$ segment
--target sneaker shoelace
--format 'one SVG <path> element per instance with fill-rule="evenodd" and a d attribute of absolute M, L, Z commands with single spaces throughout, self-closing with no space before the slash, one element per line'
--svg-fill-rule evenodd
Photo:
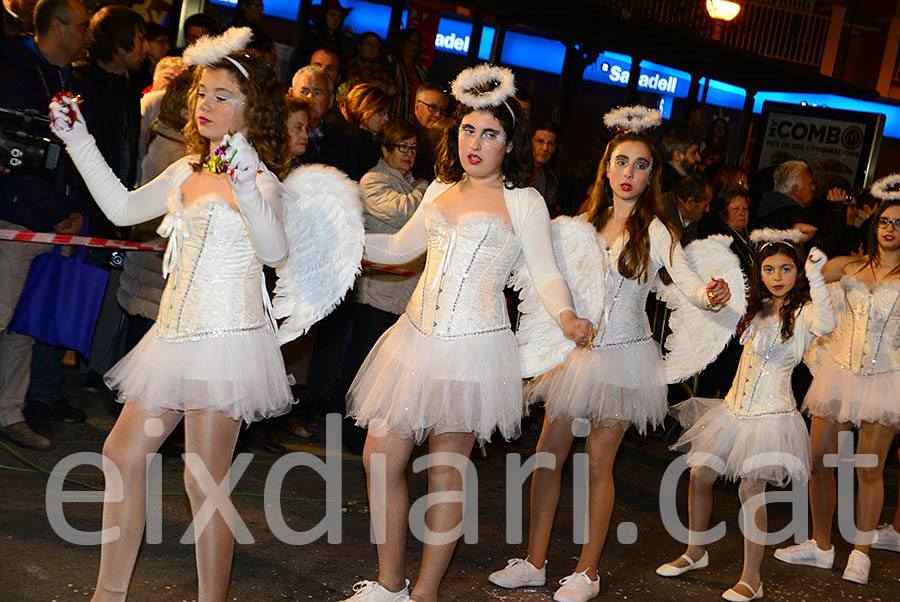
<path fill-rule="evenodd" d="M 375 587 L 379 584 L 375 581 L 362 580 L 354 584 L 352 588 L 355 594 L 368 593 L 375 589 Z"/>
<path fill-rule="evenodd" d="M 574 573 L 561 579 L 559 582 L 560 585 L 566 585 L 580 577 L 588 584 L 594 584 L 587 576 L 587 570 L 582 572 Z"/>
<path fill-rule="evenodd" d="M 508 559 L 508 563 L 505 569 L 512 569 L 525 570 L 525 559 L 516 558 Z"/>

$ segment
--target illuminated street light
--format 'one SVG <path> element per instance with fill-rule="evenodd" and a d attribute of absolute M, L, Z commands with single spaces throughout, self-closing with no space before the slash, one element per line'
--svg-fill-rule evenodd
<path fill-rule="evenodd" d="M 726 0 L 706 0 L 706 7 L 709 14 L 712 18 L 726 21 L 730 21 L 736 17 L 741 8 L 738 3 Z"/>

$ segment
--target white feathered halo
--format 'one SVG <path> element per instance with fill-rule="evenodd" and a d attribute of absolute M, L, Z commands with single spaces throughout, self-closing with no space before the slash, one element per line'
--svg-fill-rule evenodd
<path fill-rule="evenodd" d="M 657 277 L 652 287 L 657 296 L 673 311 L 668 322 L 672 332 L 667 338 L 664 366 L 666 381 L 672 383 L 683 381 L 700 372 L 718 356 L 735 333 L 740 318 L 746 310 L 745 282 L 738 258 L 729 248 L 731 237 L 716 235 L 693 243 L 685 249 L 688 262 L 701 279 L 722 278 L 727 282 L 732 293 L 731 302 L 716 312 L 701 309 L 693 305 L 675 285 L 664 286 Z M 581 219 L 561 217 L 551 223 L 555 253 L 559 267 L 573 295 L 576 314 L 599 326 L 606 303 L 604 285 L 610 267 L 592 226 Z M 542 305 L 525 267 L 514 274 L 512 285 L 521 291 L 519 308 L 521 315 L 516 333 L 523 379 L 543 374 L 562 363 L 575 348 L 575 344 L 564 337 L 558 325 Z"/>
<path fill-rule="evenodd" d="M 596 237 L 596 229 L 581 218 L 560 217 L 551 222 L 551 228 L 554 251 L 560 271 L 569 285 L 575 304 L 575 313 L 598 325 L 603 308 L 606 261 Z M 531 280 L 527 267 L 520 264 L 510 280 L 511 287 L 520 292 L 519 310 L 522 314 L 516 331 L 523 379 L 536 376 L 563 362 L 575 348 L 575 343 L 565 337 L 557 323 L 546 311 Z"/>
<path fill-rule="evenodd" d="M 183 55 L 183 61 L 185 65 L 194 65 L 209 66 L 215 64 L 233 52 L 243 50 L 251 43 L 253 35 L 250 27 L 232 27 L 218 36 L 202 36 L 196 42 L 185 49 Z"/>
<path fill-rule="evenodd" d="M 477 109 L 500 105 L 514 95 L 516 91 L 514 73 L 507 68 L 486 64 L 462 70 L 452 83 L 451 90 L 454 97 L 460 102 L 472 108 Z"/>
<path fill-rule="evenodd" d="M 870 191 L 872 196 L 882 201 L 896 200 L 900 199 L 900 173 L 895 173 L 881 178 L 872 184 Z"/>
<path fill-rule="evenodd" d="M 786 243 L 795 245 L 799 245 L 804 241 L 804 237 L 803 233 L 795 229 L 781 230 L 769 228 L 754 229 L 750 234 L 750 241 L 759 248 L 767 244 L 778 243 Z"/>
<path fill-rule="evenodd" d="M 611 129 L 616 130 L 622 130 L 640 133 L 653 128 L 659 127 L 662 122 L 662 115 L 658 110 L 639 105 L 619 107 L 608 112 L 603 119 L 606 126 Z"/>
<path fill-rule="evenodd" d="M 288 257 L 277 271 L 278 279 L 274 290 L 273 313 L 275 318 L 283 319 L 276 336 L 281 345 L 304 334 L 311 326 L 334 310 L 352 286 L 360 272 L 365 238 L 359 187 L 342 172 L 332 167 L 317 164 L 300 167 L 292 171 L 282 184 L 285 209 L 285 230 L 290 248 Z"/>

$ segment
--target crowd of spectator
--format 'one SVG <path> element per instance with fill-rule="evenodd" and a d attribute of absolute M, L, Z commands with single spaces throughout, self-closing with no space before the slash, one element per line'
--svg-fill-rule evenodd
<path fill-rule="evenodd" d="M 390 45 L 370 31 L 356 37 L 342 26 L 348 10 L 330 0 L 314 7 L 315 26 L 294 53 L 292 76 L 285 82 L 292 167 L 319 162 L 339 169 L 361 185 L 367 232 L 397 232 L 415 211 L 433 174 L 440 133 L 452 122 L 453 103 L 444 82 L 433 81 L 421 59 L 422 39 L 418 30 L 403 30 Z M 0 64 L 0 106 L 45 113 L 49 101 L 58 91 L 73 91 L 83 97 L 82 112 L 104 158 L 129 189 L 150 181 L 187 152 L 182 133 L 190 112 L 188 98 L 194 77 L 179 58 L 185 48 L 172 48 L 166 27 L 146 22 L 133 10 L 114 4 L 92 12 L 79 0 L 3 0 Z M 771 187 L 751 182 L 745 170 L 728 162 L 728 122 L 720 116 L 707 125 L 708 109 L 702 105 L 689 105 L 682 122 L 670 124 L 660 136 L 663 202 L 672 219 L 682 227 L 682 245 L 717 232 L 733 236 L 732 247 L 749 274 L 754 260 L 747 233 L 754 227 L 796 228 L 831 256 L 859 252 L 873 207 L 871 198 L 845 181 L 818 182 L 806 163 L 790 160 L 771 171 Z M 85 413 L 69 404 L 62 392 L 64 350 L 6 330 L 33 258 L 49 250 L 47 245 L 0 242 L 0 272 L 4 281 L 0 298 L 0 434 L 14 443 L 34 449 L 50 449 L 53 421 L 83 422 Z M 343 395 L 357 367 L 380 334 L 401 314 L 418 278 L 366 270 L 346 303 L 316 327 L 309 386 L 303 393 L 326 411 L 343 411 Z M 0 174 L 0 228 L 152 240 L 157 224 L 143 224 L 127 231 L 116 227 L 101 214 L 64 154 L 53 171 L 25 170 Z M 88 386 L 104 390 L 100 377 L 153 322 L 162 285 L 158 254 L 134 252 L 126 255 L 123 270 L 114 270 L 100 315 L 91 354 L 80 363 Z M 576 214 L 590 193 L 596 164 L 580 175 L 565 164 L 559 124 L 540 120 L 531 129 L 535 187 L 543 195 L 551 216 Z M 231 24 L 253 29 L 253 47 L 275 67 L 275 48 L 262 23 L 262 0 L 239 0 Z M 209 15 L 195 13 L 183 23 L 186 46 L 223 29 Z M 703 384 L 719 391 L 730 382 L 739 349 L 732 345 Z M 533 98 L 524 88 L 515 95 L 527 123 L 531 124 L 532 102 L 544 109 L 551 99 Z M 287 430 L 308 437 L 307 415 L 293 415 Z M 95 251 L 90 261 L 109 268 L 110 252 Z M 276 452 L 280 446 L 256 432 L 256 443 Z M 351 447 L 362 442 L 350 432 Z"/>

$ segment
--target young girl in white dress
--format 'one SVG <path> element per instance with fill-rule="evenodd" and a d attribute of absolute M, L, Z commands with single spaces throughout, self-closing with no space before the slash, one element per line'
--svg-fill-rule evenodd
<path fill-rule="evenodd" d="M 791 387 L 792 372 L 816 337 L 828 334 L 835 328 L 835 314 L 821 273 L 827 257 L 814 247 L 805 262 L 805 273 L 800 270 L 802 254 L 799 244 L 802 236 L 798 231 L 757 230 L 751 234 L 751 241 L 757 244 L 757 273 L 752 275 L 750 304 L 738 330 L 743 349 L 735 379 L 724 400 L 693 398 L 671 408 L 686 430 L 672 449 L 687 451 L 687 462 L 691 466 L 688 513 L 691 536 L 707 530 L 712 507 L 713 485 L 718 477 L 740 482 L 739 493 L 742 502 L 765 492 L 767 483 L 781 487 L 791 480 L 801 485 L 809 479 L 809 439 L 804 420 L 797 410 Z M 760 572 L 765 546 L 745 528 L 743 572 L 738 583 L 722 594 L 725 600 L 739 601 L 763 598 L 763 588 Z M 693 540 L 680 558 L 657 568 L 657 575 L 671 577 L 708 566 L 709 558 L 705 545 Z M 763 505 L 756 512 L 752 524 L 764 534 L 767 526 L 766 509 Z"/>
<path fill-rule="evenodd" d="M 584 602 L 600 594 L 599 563 L 609 528 L 614 502 L 613 464 L 624 433 L 631 424 L 641 433 L 662 423 L 667 410 L 667 386 L 659 347 L 652 339 L 645 307 L 646 298 L 656 274 L 663 268 L 692 304 L 705 309 L 727 303 L 731 294 L 723 279 L 705 283 L 693 272 L 678 241 L 678 228 L 667 219 L 659 191 L 662 161 L 650 137 L 631 130 L 616 136 L 608 145 L 599 165 L 588 217 L 606 255 L 605 311 L 590 347 L 575 349 L 562 364 L 531 381 L 525 391 L 530 402 L 544 401 L 546 414 L 536 452 L 549 452 L 555 456 L 555 467 L 535 469 L 531 487 L 531 509 L 528 554 L 525 559 L 511 559 L 506 567 L 489 575 L 491 583 L 508 588 L 542 585 L 546 582 L 546 557 L 560 493 L 562 469 L 574 439 L 572 424 L 575 420 L 591 422 L 584 447 L 589 457 L 589 531 L 574 573 L 563 579 L 553 599 L 560 602 Z"/>
<path fill-rule="evenodd" d="M 99 206 L 113 223 L 122 226 L 145 222 L 168 213 L 159 231 L 170 237 L 164 263 L 168 275 L 157 322 L 137 346 L 108 372 L 104 380 L 126 405 L 103 446 L 104 472 L 108 475 L 102 522 L 104 531 L 119 529 L 119 536 L 103 542 L 94 602 L 124 601 L 144 530 L 146 461 L 183 417 L 185 424 L 185 453 L 197 460 L 197 475 L 189 461 L 185 470 L 185 486 L 194 512 L 214 494 L 217 507 L 227 502 L 228 491 L 212 493 L 200 486 L 204 469 L 217 484 L 227 477 L 240 424 L 287 412 L 293 401 L 279 347 L 264 299 L 263 265 L 278 266 L 286 258 L 288 247 L 282 222 L 283 208 L 279 178 L 287 175 L 290 158 L 284 128 L 286 110 L 277 77 L 259 55 L 240 51 L 249 39 L 248 28 L 243 35 L 227 34 L 223 44 L 198 43 L 198 49 L 213 47 L 212 57 L 186 53 L 185 61 L 198 63 L 189 99 L 190 120 L 184 135 L 190 155 L 173 163 L 162 174 L 136 191 L 126 191 L 105 162 L 72 101 L 51 104 L 53 130 L 62 140 Z M 195 537 L 200 602 L 222 601 L 227 598 L 234 544 L 232 518 L 216 513 Z M 227 158 L 231 173 L 215 173 L 216 161 L 209 163 L 214 147 L 233 131 Z"/>
<path fill-rule="evenodd" d="M 455 115 L 457 126 L 446 130 L 436 167 L 439 179 L 430 185 L 418 209 L 397 234 L 367 234 L 365 258 L 378 263 L 403 264 L 426 252 L 426 266 L 404 314 L 376 343 L 354 380 L 348 394 L 349 414 L 369 430 L 364 451 L 373 527 L 384 536 L 378 547 L 378 580 L 354 584 L 353 602 L 437 601 L 439 586 L 457 542 L 434 543 L 426 537 L 421 567 L 411 597 L 404 577 L 409 503 L 405 470 L 414 445 L 428 440 L 429 453 L 449 452 L 467 460 L 475 441 L 486 441 L 496 429 L 507 439 L 518 433 L 522 412 L 521 372 L 515 338 L 510 328 L 503 289 L 521 254 L 539 289 L 543 303 L 567 337 L 583 345 L 590 339 L 591 323 L 576 317 L 570 291 L 558 270 L 552 246 L 548 213 L 543 198 L 531 187 L 532 161 L 526 125 L 515 101 L 513 75 L 509 70 L 485 65 L 462 72 L 453 84 L 453 93 L 461 103 Z M 461 504 L 444 502 L 428 510 L 428 529 L 442 535 L 458 525 L 463 515 Z M 462 475 L 452 466 L 432 465 L 428 470 L 429 493 L 463 491 Z M 384 463 L 372 473 L 375 461 Z"/>
<path fill-rule="evenodd" d="M 856 504 L 856 527 L 859 534 L 842 576 L 846 580 L 863 584 L 867 583 L 870 566 L 869 546 L 896 549 L 898 539 L 892 529 L 884 528 L 875 534 L 874 543 L 868 533 L 876 529 L 884 500 L 883 472 L 887 454 L 900 424 L 900 262 L 900 194 L 900 176 L 890 176 L 875 183 L 872 188 L 873 197 L 885 199 L 874 214 L 866 254 L 861 257 L 837 257 L 825 267 L 825 281 L 834 282 L 834 296 L 840 319 L 838 329 L 823 348 L 825 358 L 814 371 L 814 378 L 804 402 L 804 410 L 812 417 L 811 430 L 813 465 L 810 484 L 810 506 L 814 537 L 806 542 L 775 551 L 775 557 L 785 562 L 831 569 L 834 561 L 834 546 L 830 543 L 836 497 L 834 467 L 824 467 L 823 456 L 838 453 L 838 434 L 854 426 L 859 428 L 856 454 L 875 454 L 879 460 L 875 466 L 855 468 L 859 487 Z"/>

